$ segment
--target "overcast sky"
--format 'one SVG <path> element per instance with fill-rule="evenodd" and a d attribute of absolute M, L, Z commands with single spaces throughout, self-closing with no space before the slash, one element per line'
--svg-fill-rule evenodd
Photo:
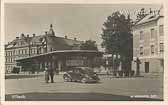
<path fill-rule="evenodd" d="M 160 5 L 140 5 L 133 4 L 135 5 L 123 4 L 112 4 L 88 4 L 56 4 L 5 4 L 5 43 L 6 43 L 13 40 L 16 36 L 20 36 L 21 33 L 24 33 L 25 35 L 29 34 L 31 36 L 34 32 L 37 36 L 43 34 L 49 29 L 49 25 L 53 23 L 53 27 L 57 37 L 58 36 L 64 37 L 66 34 L 69 38 L 73 38 L 75 37 L 80 40 L 86 40 L 91 39 L 96 41 L 99 46 L 101 42 L 101 32 L 102 25 L 106 20 L 107 16 L 111 15 L 113 11 L 121 11 L 125 13 L 129 12 L 130 13 L 132 18 L 135 18 L 135 14 L 137 10 L 139 10 L 143 7 L 149 10 L 149 8 L 155 9 L 159 9 Z"/>

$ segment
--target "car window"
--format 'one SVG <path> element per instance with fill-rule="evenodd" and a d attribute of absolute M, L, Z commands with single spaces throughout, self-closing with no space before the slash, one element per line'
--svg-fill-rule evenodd
<path fill-rule="evenodd" d="M 95 73 L 90 69 L 87 68 L 85 71 L 88 75 L 91 75 Z"/>

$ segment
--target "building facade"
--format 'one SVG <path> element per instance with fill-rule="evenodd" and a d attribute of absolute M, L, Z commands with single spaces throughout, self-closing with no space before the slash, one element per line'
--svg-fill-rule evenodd
<path fill-rule="evenodd" d="M 133 28 L 133 56 L 135 61 L 138 57 L 139 58 L 141 63 L 140 66 L 140 73 L 163 73 L 164 59 L 163 57 L 164 53 L 164 20 L 163 11 L 163 7 L 161 7 L 160 10 L 156 11 L 152 11 L 146 16 L 135 24 Z M 136 62 L 132 62 L 132 69 L 135 70 L 136 70 Z"/>
<path fill-rule="evenodd" d="M 68 39 L 67 36 L 63 37 L 59 37 L 55 36 L 55 31 L 54 33 L 53 27 L 51 24 L 50 27 L 49 31 L 45 32 L 45 34 L 44 35 L 40 35 L 36 36 L 34 33 L 33 36 L 26 35 L 22 34 L 20 35 L 22 36 L 18 37 L 12 41 L 5 45 L 5 71 L 6 73 L 10 73 L 13 69 L 13 68 L 17 66 L 16 61 L 18 59 L 29 57 L 37 55 L 54 51 L 63 50 L 76 50 L 80 49 L 80 45 L 84 42 L 80 41 L 79 42 L 76 38 L 72 39 Z"/>

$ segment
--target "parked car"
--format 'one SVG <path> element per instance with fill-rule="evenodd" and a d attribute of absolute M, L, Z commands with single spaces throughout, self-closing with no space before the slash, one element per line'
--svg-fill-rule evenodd
<path fill-rule="evenodd" d="M 19 74 L 20 70 L 20 68 L 18 67 L 13 67 L 12 73 L 14 73 Z"/>
<path fill-rule="evenodd" d="M 94 69 L 92 69 L 88 67 L 76 67 L 74 68 L 73 68 L 65 73 L 63 76 L 63 79 L 67 82 L 80 82 L 84 83 L 95 82 L 99 82 L 99 80 L 100 80 L 98 76 L 93 70 Z"/>

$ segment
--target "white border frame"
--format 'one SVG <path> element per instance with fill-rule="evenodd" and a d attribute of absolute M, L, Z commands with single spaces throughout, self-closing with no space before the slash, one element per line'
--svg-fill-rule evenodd
<path fill-rule="evenodd" d="M 168 44 L 168 36 L 165 34 L 168 33 L 168 20 L 167 13 L 168 13 L 167 9 L 168 1 L 164 0 L 124 0 L 96 0 L 92 1 L 86 0 L 1 0 L 1 33 L 0 44 L 1 48 L 0 53 L 0 65 L 2 69 L 0 71 L 1 73 L 0 77 L 1 77 L 0 81 L 1 85 L 1 101 L 3 105 L 16 105 L 14 104 L 21 105 L 28 105 L 26 104 L 36 105 L 47 104 L 48 102 L 52 105 L 66 104 L 79 105 L 84 105 L 88 104 L 93 105 L 93 104 L 100 105 L 105 105 L 107 104 L 112 105 L 110 104 L 116 105 L 114 104 L 121 105 L 149 105 L 147 104 L 156 105 L 164 105 L 168 104 L 168 98 L 167 94 L 163 94 L 164 96 L 164 101 L 50 101 L 52 102 L 46 101 L 41 102 L 39 101 L 4 101 L 5 97 L 5 86 L 4 71 L 5 67 L 4 62 L 4 24 L 4 3 L 64 3 L 83 4 L 121 4 L 119 3 L 128 4 L 135 4 L 133 3 L 140 4 L 162 4 L 163 2 L 164 6 L 164 46 L 164 63 L 165 61 L 164 67 L 164 93 L 168 93 L 167 88 L 168 90 L 168 87 L 166 83 L 168 80 L 168 76 L 166 75 L 165 74 L 168 74 L 167 67 L 168 60 L 167 62 L 168 54 L 168 50 L 167 52 Z"/>

